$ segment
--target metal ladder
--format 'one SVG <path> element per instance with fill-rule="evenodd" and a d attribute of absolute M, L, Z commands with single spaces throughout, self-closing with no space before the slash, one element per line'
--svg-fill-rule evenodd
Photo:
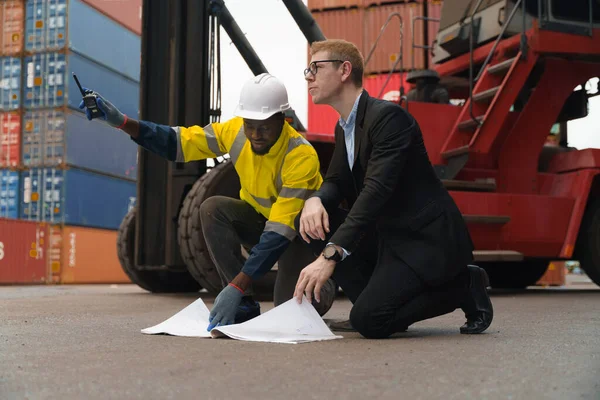
<path fill-rule="evenodd" d="M 520 93 L 516 88 L 522 88 L 536 65 L 539 56 L 528 48 L 526 32 L 526 5 L 524 0 L 517 0 L 476 77 L 473 77 L 473 59 L 474 43 L 472 21 L 484 0 L 479 0 L 470 17 L 470 45 L 469 96 L 458 118 L 442 148 L 442 157 L 448 161 L 445 178 L 453 179 L 467 163 L 470 155 L 477 154 L 488 155 L 496 146 L 500 144 L 507 133 L 505 124 L 509 118 L 509 114 Z M 522 11 L 522 30 L 520 36 L 519 50 L 516 56 L 497 59 L 492 66 L 490 62 L 508 26 L 520 7 Z M 539 28 L 552 30 L 553 26 L 545 21 L 550 11 L 550 2 L 538 0 L 538 14 Z M 584 31 L 590 36 L 593 28 L 593 0 L 588 0 L 590 15 L 590 26 Z M 546 7 L 546 16 L 542 11 L 542 2 Z"/>
<path fill-rule="evenodd" d="M 505 90 L 508 86 L 512 89 L 523 86 L 535 64 L 536 56 L 528 52 L 527 41 L 525 34 L 525 1 L 517 0 L 509 16 L 503 25 L 502 29 L 477 75 L 473 78 L 473 53 L 474 49 L 473 26 L 471 22 L 470 27 L 470 51 L 469 86 L 469 97 L 442 148 L 442 157 L 448 161 L 448 166 L 445 178 L 453 179 L 468 161 L 470 153 L 478 153 L 487 154 L 498 139 L 511 108 L 519 94 L 519 90 Z M 523 29 L 521 36 L 520 48 L 517 56 L 498 60 L 491 66 L 490 62 L 507 28 L 521 5 L 523 16 Z M 484 0 L 479 0 L 470 17 L 472 21 Z"/>

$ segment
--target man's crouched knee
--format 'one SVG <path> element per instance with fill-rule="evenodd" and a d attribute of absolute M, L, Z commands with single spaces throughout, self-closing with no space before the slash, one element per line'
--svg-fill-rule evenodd
<path fill-rule="evenodd" d="M 393 334 L 396 330 L 393 323 L 394 310 L 389 309 L 389 310 L 384 307 L 375 308 L 369 307 L 362 302 L 358 301 L 353 307 L 350 314 L 350 322 L 353 328 L 357 330 L 360 334 L 366 338 L 373 339 L 377 339 L 386 338 Z"/>
<path fill-rule="evenodd" d="M 219 208 L 223 202 L 222 196 L 212 196 L 203 201 L 200 207 L 200 212 L 201 218 L 206 216 L 210 216 L 214 214 Z"/>

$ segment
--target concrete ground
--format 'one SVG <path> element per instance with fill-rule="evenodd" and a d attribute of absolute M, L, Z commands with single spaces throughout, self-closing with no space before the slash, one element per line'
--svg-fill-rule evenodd
<path fill-rule="evenodd" d="M 463 322 L 463 315 L 459 312 L 416 324 L 406 332 L 385 340 L 366 340 L 355 334 L 344 334 L 341 340 L 293 345 L 244 342 L 227 339 L 201 339 L 143 335 L 139 330 L 163 321 L 195 300 L 195 295 L 152 295 L 132 285 L 17 287 L 0 287 L 0 399 L 356 399 L 600 399 L 600 288 L 579 277 L 566 287 L 512 292 L 493 292 L 495 320 L 486 334 L 471 336 L 458 334 L 458 328 Z M 350 303 L 341 296 L 325 318 L 345 318 L 350 310 Z M 212 305 L 212 297 L 201 294 L 208 307 Z M 263 311 L 272 306 L 265 301 Z"/>

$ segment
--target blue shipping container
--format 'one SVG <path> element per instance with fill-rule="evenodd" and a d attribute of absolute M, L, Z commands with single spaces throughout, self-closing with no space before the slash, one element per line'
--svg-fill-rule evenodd
<path fill-rule="evenodd" d="M 76 73 L 82 86 L 95 90 L 112 103 L 124 113 L 134 118 L 138 118 L 139 100 L 139 83 L 133 81 L 79 55 L 71 52 L 64 54 L 53 52 L 54 53 L 36 54 L 24 58 L 24 65 L 26 80 L 24 94 L 24 105 L 26 109 L 59 107 L 65 105 L 82 112 L 78 107 L 82 97 L 72 75 L 72 71 Z"/>
<path fill-rule="evenodd" d="M 136 188 L 137 183 L 73 168 L 65 170 L 50 168 L 39 168 L 22 172 L 22 198 L 20 214 L 22 219 L 109 229 L 118 229 L 119 225 L 131 206 L 135 204 Z"/>
<path fill-rule="evenodd" d="M 79 0 L 28 0 L 26 6 L 26 40 L 25 47 L 28 52 L 43 52 L 60 50 L 68 48 L 134 80 L 139 82 L 140 76 L 141 52 L 141 38 L 137 35 L 91 7 Z M 102 37 L 102 42 L 110 45 L 104 45 L 99 42 L 98 37 Z"/>
<path fill-rule="evenodd" d="M 8 169 L 0 169 L 0 217 L 9 218 L 19 218 L 19 192 L 20 194 L 19 185 L 19 172 L 7 170 Z"/>
<path fill-rule="evenodd" d="M 104 121 L 98 120 L 88 121 L 84 115 L 78 112 L 57 110 L 26 111 L 23 120 L 23 165 L 30 167 L 51 167 L 65 164 L 131 179 L 136 179 L 137 171 L 137 144 L 133 142 L 127 134 L 108 125 Z"/>
<path fill-rule="evenodd" d="M 20 58 L 14 57 L 0 57 L 0 111 L 15 110 L 19 108 L 20 104 L 21 78 L 22 63 Z"/>

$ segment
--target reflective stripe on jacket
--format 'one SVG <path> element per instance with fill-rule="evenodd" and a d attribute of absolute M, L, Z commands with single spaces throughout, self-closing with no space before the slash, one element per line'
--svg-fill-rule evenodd
<path fill-rule="evenodd" d="M 294 220 L 302 208 L 305 200 L 311 193 L 319 188 L 322 182 L 318 157 L 313 147 L 286 122 L 281 135 L 268 154 L 260 156 L 253 153 L 243 131 L 243 120 L 239 117 L 223 123 L 212 123 L 203 128 L 198 126 L 186 127 L 171 127 L 147 121 L 139 121 L 139 136 L 131 139 L 141 146 L 169 160 L 182 162 L 211 158 L 229 153 L 240 178 L 241 186 L 240 197 L 266 218 L 267 223 L 258 243 L 251 250 L 248 258 L 241 270 L 253 279 L 258 279 L 270 270 L 287 248 L 295 235 Z"/>
<path fill-rule="evenodd" d="M 319 188 L 322 182 L 318 157 L 314 148 L 286 122 L 279 138 L 266 155 L 257 155 L 252 151 L 250 143 L 245 136 L 242 118 L 234 118 L 222 123 L 213 123 L 206 126 L 174 127 L 177 140 L 176 162 L 186 162 L 222 156 L 228 153 L 239 176 L 241 185 L 240 198 L 248 203 L 268 220 L 264 231 L 273 231 L 292 241 L 295 237 L 294 219 L 302 208 L 306 199 Z"/>

